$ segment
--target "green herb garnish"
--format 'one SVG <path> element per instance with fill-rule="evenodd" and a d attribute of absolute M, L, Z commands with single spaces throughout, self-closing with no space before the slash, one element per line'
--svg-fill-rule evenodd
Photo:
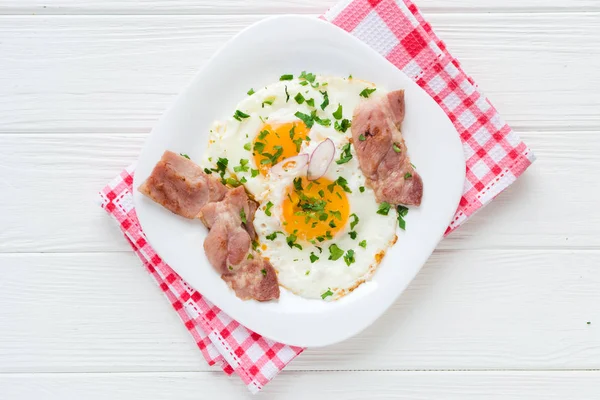
<path fill-rule="evenodd" d="M 365 188 L 364 186 L 360 186 L 359 189 L 360 192 L 363 193 L 365 192 Z"/>
<path fill-rule="evenodd" d="M 344 252 L 344 251 L 335 244 L 331 244 L 329 247 L 330 254 L 329 259 L 330 260 L 337 260 L 343 256 Z"/>
<path fill-rule="evenodd" d="M 181 156 L 189 160 L 191 160 L 189 156 L 186 154 L 180 153 L 180 157 Z"/>
<path fill-rule="evenodd" d="M 379 206 L 377 213 L 378 214 L 386 216 L 388 215 L 391 208 L 391 206 L 390 204 L 386 202 L 382 202 Z"/>
<path fill-rule="evenodd" d="M 285 74 L 280 77 L 280 81 L 286 81 L 293 80 L 293 75 L 291 74 Z"/>
<path fill-rule="evenodd" d="M 309 129 L 313 126 L 315 121 L 314 120 L 311 116 L 312 115 L 308 115 L 301 112 L 296 112 L 295 115 L 298 118 L 302 120 Z"/>
<path fill-rule="evenodd" d="M 300 93 L 298 93 L 294 98 L 298 104 L 300 104 L 304 103 L 305 99 L 303 95 Z"/>
<path fill-rule="evenodd" d="M 351 127 L 351 122 L 347 119 L 343 119 L 340 124 L 340 122 L 336 121 L 334 124 L 334 128 L 338 131 L 344 133 Z"/>
<path fill-rule="evenodd" d="M 240 159 L 240 165 L 235 167 L 234 168 L 234 172 L 248 172 L 249 169 L 248 162 L 249 164 L 249 160 L 245 159 Z"/>
<path fill-rule="evenodd" d="M 246 224 L 247 222 L 246 214 L 244 210 L 242 209 L 239 214 L 242 221 L 242 223 Z"/>
<path fill-rule="evenodd" d="M 276 231 L 272 233 L 271 234 L 266 236 L 267 239 L 272 241 L 276 239 L 277 235 L 277 234 L 286 235 L 282 232 L 280 231 Z"/>
<path fill-rule="evenodd" d="M 318 260 L 319 260 L 319 257 L 314 254 L 314 252 L 311 252 L 310 255 L 310 259 L 311 263 L 313 263 Z"/>
<path fill-rule="evenodd" d="M 268 276 L 267 275 L 267 273 L 266 269 L 262 269 L 261 272 L 263 276 L 264 277 Z"/>
<path fill-rule="evenodd" d="M 359 246 L 365 248 L 366 248 L 367 244 L 367 241 L 365 240 L 361 240 L 363 241 L 359 242 Z"/>
<path fill-rule="evenodd" d="M 366 139 L 365 135 L 364 134 L 360 134 L 359 137 L 359 141 L 365 141 Z"/>
<path fill-rule="evenodd" d="M 368 98 L 372 93 L 376 91 L 376 88 L 365 88 L 360 94 L 361 97 Z"/>
<path fill-rule="evenodd" d="M 311 99 L 306 100 L 307 105 L 311 106 L 309 107 L 314 107 L 314 98 L 309 98 Z"/>
<path fill-rule="evenodd" d="M 355 226 L 359 223 L 359 217 L 355 214 L 354 213 L 349 216 L 352 218 L 354 219 L 352 220 L 350 226 L 351 230 L 353 230 Z"/>
<path fill-rule="evenodd" d="M 244 149 L 248 151 L 251 151 L 251 143 L 247 143 L 244 145 Z"/>
<path fill-rule="evenodd" d="M 406 222 L 405 222 L 404 218 L 408 213 L 409 209 L 408 208 L 404 206 L 399 205 L 396 207 L 398 216 L 397 218 L 399 226 L 402 230 L 405 230 L 406 226 Z"/>
<path fill-rule="evenodd" d="M 286 104 L 289 101 L 290 97 L 289 92 L 288 94 L 287 84 L 285 87 L 286 100 Z"/>
<path fill-rule="evenodd" d="M 321 295 L 321 298 L 324 299 L 328 297 L 333 295 L 333 292 L 329 289 Z"/>
<path fill-rule="evenodd" d="M 272 214 L 270 210 L 273 206 L 274 205 L 270 200 L 266 205 L 265 211 L 265 215 L 270 216 L 272 216 Z"/>
<path fill-rule="evenodd" d="M 255 169 L 251 169 L 251 175 L 253 178 L 257 176 L 258 176 L 258 175 L 260 171 Z"/>
<path fill-rule="evenodd" d="M 324 97 L 324 99 L 320 106 L 322 110 L 326 110 L 324 109 L 329 105 L 329 101 L 328 92 L 326 91 L 322 91 L 324 92 L 320 92 Z"/>
<path fill-rule="evenodd" d="M 402 151 L 401 147 L 396 143 L 394 143 L 393 146 L 394 151 L 397 153 L 401 153 Z"/>
<path fill-rule="evenodd" d="M 337 120 L 338 120 L 342 119 L 343 115 L 342 106 L 343 105 L 339 104 L 337 110 L 333 113 L 333 117 Z"/>
<path fill-rule="evenodd" d="M 242 121 L 242 119 L 245 119 L 250 117 L 251 116 L 239 110 L 236 110 L 234 115 L 233 118 L 239 121 Z"/>
<path fill-rule="evenodd" d="M 412 174 L 409 172 L 407 172 L 404 176 L 405 181 L 407 179 L 408 179 L 412 178 Z"/>
<path fill-rule="evenodd" d="M 351 153 L 351 145 L 352 144 L 348 143 L 342 147 L 342 154 L 340 155 L 340 159 L 336 161 L 336 164 L 340 165 L 349 162 L 353 157 Z"/>
<path fill-rule="evenodd" d="M 354 250 L 350 249 L 351 250 L 348 250 L 344 256 L 344 261 L 346 262 L 347 266 L 349 266 L 353 263 L 355 262 L 354 254 L 355 254 Z"/>
<path fill-rule="evenodd" d="M 246 93 L 250 96 L 253 95 L 255 92 L 253 88 L 252 88 Z"/>
<path fill-rule="evenodd" d="M 350 230 L 349 235 L 351 238 L 351 239 L 355 240 L 357 237 L 357 232 L 353 231 L 351 231 Z"/>

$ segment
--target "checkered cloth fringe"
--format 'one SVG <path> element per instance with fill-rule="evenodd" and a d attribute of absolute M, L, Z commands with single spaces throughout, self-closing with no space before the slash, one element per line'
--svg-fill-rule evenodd
<path fill-rule="evenodd" d="M 467 168 L 464 190 L 458 210 L 445 234 L 449 234 L 516 180 L 534 160 L 534 155 L 503 120 L 495 109 L 479 90 L 472 79 L 464 73 L 458 61 L 452 56 L 413 3 L 407 0 L 345 0 L 331 8 L 322 18 L 338 26 L 371 46 L 410 77 L 438 103 L 454 124 L 462 140 Z M 101 191 L 102 207 L 117 220 L 125 237 L 168 299 L 193 337 L 209 365 L 218 365 L 228 374 L 236 373 L 253 393 L 257 393 L 303 350 L 266 339 L 237 323 L 192 288 L 164 263 L 147 242 L 138 222 L 133 205 L 132 189 L 134 166 L 130 166 Z"/>

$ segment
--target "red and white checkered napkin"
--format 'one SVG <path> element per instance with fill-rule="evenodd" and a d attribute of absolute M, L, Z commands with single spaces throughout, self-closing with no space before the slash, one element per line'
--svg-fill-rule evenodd
<path fill-rule="evenodd" d="M 467 172 L 463 196 L 456 214 L 446 233 L 450 233 L 517 179 L 534 160 L 534 155 L 502 119 L 494 108 L 477 88 L 472 79 L 467 76 L 421 15 L 416 6 L 407 0 L 345 0 L 332 8 L 322 17 L 349 32 L 374 48 L 415 81 L 436 100 L 454 124 L 462 140 L 466 159 Z M 183 281 L 169 266 L 165 264 L 148 244 L 139 226 L 133 205 L 132 188 L 134 166 L 125 170 L 101 192 L 103 206 L 119 223 L 126 238 L 167 297 L 196 341 L 209 365 L 218 364 L 228 374 L 237 373 L 252 393 L 256 393 L 303 350 L 268 340 L 242 326 L 221 311 Z"/>

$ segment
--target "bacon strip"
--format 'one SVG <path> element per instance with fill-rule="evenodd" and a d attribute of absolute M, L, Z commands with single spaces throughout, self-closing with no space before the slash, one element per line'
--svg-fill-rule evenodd
<path fill-rule="evenodd" d="M 373 97 L 357 106 L 354 112 L 352 123 L 352 132 L 353 142 L 361 169 L 367 179 L 367 185 L 374 190 L 378 202 L 387 202 L 391 204 L 420 205 L 423 193 L 423 184 L 422 179 L 410 162 L 405 142 L 400 129 L 405 113 L 404 90 L 399 90 L 382 97 Z"/>
<path fill-rule="evenodd" d="M 253 223 L 254 215 L 258 205 L 248 198 L 243 187 L 228 189 L 221 182 L 210 175 L 205 174 L 201 168 L 188 159 L 167 150 L 155 167 L 151 175 L 137 190 L 174 213 L 187 218 L 199 218 L 210 229 L 203 246 L 210 264 L 221 274 L 222 279 L 233 289 L 238 297 L 245 300 L 250 299 L 265 301 L 279 298 L 280 292 L 276 272 L 271 263 L 251 248 L 252 241 L 256 236 Z"/>

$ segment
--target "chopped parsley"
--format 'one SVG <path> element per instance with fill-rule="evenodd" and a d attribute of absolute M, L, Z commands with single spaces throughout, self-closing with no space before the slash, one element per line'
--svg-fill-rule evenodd
<path fill-rule="evenodd" d="M 296 244 L 297 237 L 294 233 L 290 235 L 289 235 L 286 240 L 287 243 L 290 248 L 294 248 L 295 247 L 301 250 L 303 249 L 301 245 L 297 243 Z"/>
<path fill-rule="evenodd" d="M 242 119 L 245 119 L 250 117 L 251 116 L 239 110 L 236 110 L 234 115 L 233 118 L 239 121 L 242 121 Z"/>
<path fill-rule="evenodd" d="M 347 186 L 347 182 L 348 183 L 346 179 L 340 176 L 331 184 L 327 186 L 328 189 L 332 194 L 334 189 L 335 185 L 337 185 L 341 187 L 344 191 L 348 193 L 352 193 L 351 189 Z"/>
<path fill-rule="evenodd" d="M 285 74 L 280 77 L 280 81 L 288 81 L 293 80 L 293 75 L 291 74 Z"/>
<path fill-rule="evenodd" d="M 276 239 L 277 235 L 277 234 L 286 235 L 282 232 L 280 231 L 276 231 L 272 233 L 271 234 L 266 236 L 267 239 L 273 241 Z"/>
<path fill-rule="evenodd" d="M 306 71 L 302 71 L 299 77 L 299 79 L 308 81 L 308 82 L 312 84 L 315 82 L 316 76 L 312 73 L 307 73 Z"/>
<path fill-rule="evenodd" d="M 365 192 L 365 188 L 364 186 L 360 186 L 359 189 L 360 192 L 363 193 Z"/>
<path fill-rule="evenodd" d="M 227 178 L 224 183 L 229 185 L 233 187 L 237 187 L 241 185 L 241 183 L 237 180 L 233 178 Z"/>
<path fill-rule="evenodd" d="M 398 205 L 396 209 L 397 209 L 398 216 L 397 218 L 399 226 L 402 230 L 405 230 L 406 226 L 406 222 L 405 222 L 404 218 L 408 213 L 409 209 L 408 208 L 404 206 Z"/>
<path fill-rule="evenodd" d="M 296 112 L 295 115 L 298 118 L 302 120 L 309 129 L 313 126 L 315 121 L 314 120 L 311 116 L 300 112 Z"/>
<path fill-rule="evenodd" d="M 229 270 L 233 270 L 233 266 L 229 266 L 228 268 Z"/>
<path fill-rule="evenodd" d="M 336 228 L 337 226 L 334 221 L 333 219 L 329 222 L 329 226 L 332 228 Z"/>
<path fill-rule="evenodd" d="M 367 244 L 367 241 L 365 240 L 361 240 L 363 241 L 359 242 L 359 246 L 363 248 L 366 248 Z"/>
<path fill-rule="evenodd" d="M 241 219 L 242 223 L 246 224 L 247 223 L 247 219 L 245 211 L 242 209 L 239 214 Z"/>
<path fill-rule="evenodd" d="M 265 158 L 261 160 L 261 164 L 264 165 L 269 164 L 276 165 L 280 156 L 283 154 L 283 147 L 278 145 L 274 146 L 273 145 L 273 149 L 277 151 L 273 154 L 267 153 L 261 153 Z"/>
<path fill-rule="evenodd" d="M 240 180 L 240 183 L 245 184 L 243 183 L 247 183 L 247 179 L 244 177 L 243 176 Z"/>
<path fill-rule="evenodd" d="M 347 266 L 349 266 L 356 261 L 355 260 L 354 254 L 355 254 L 354 250 L 350 249 L 351 250 L 348 250 L 344 256 L 344 261 L 346 262 Z"/>
<path fill-rule="evenodd" d="M 247 257 L 247 259 L 254 259 L 254 257 L 250 252 Z"/>
<path fill-rule="evenodd" d="M 266 99 L 262 103 L 262 108 L 264 108 L 265 104 L 266 104 L 270 106 L 273 104 L 276 98 L 275 97 L 271 97 Z"/>
<path fill-rule="evenodd" d="M 349 235 L 351 238 L 351 239 L 355 240 L 357 237 L 357 232 L 353 231 L 351 231 L 350 230 Z"/>
<path fill-rule="evenodd" d="M 290 139 L 292 139 L 293 141 L 295 134 L 295 130 L 296 126 L 294 123 L 293 125 L 289 132 Z"/>
<path fill-rule="evenodd" d="M 255 142 L 254 147 L 254 151 L 258 153 L 259 154 L 263 154 L 265 146 L 266 145 L 262 142 Z"/>
<path fill-rule="evenodd" d="M 322 110 L 326 110 L 324 109 L 329 105 L 329 101 L 328 92 L 326 91 L 322 91 L 324 92 L 319 92 L 323 95 L 324 99 L 320 106 Z"/>
<path fill-rule="evenodd" d="M 258 176 L 259 172 L 259 170 L 253 169 L 251 169 L 251 175 L 253 178 L 257 176 Z"/>
<path fill-rule="evenodd" d="M 352 144 L 348 143 L 342 147 L 342 154 L 340 155 L 340 159 L 336 161 L 336 164 L 340 165 L 349 162 L 353 157 L 351 153 L 351 145 Z"/>
<path fill-rule="evenodd" d="M 259 246 L 259 243 L 258 242 L 254 240 L 253 242 L 252 240 L 252 246 L 254 250 L 257 250 Z"/>
<path fill-rule="evenodd" d="M 372 93 L 376 91 L 376 88 L 365 88 L 360 94 L 361 97 L 368 98 Z"/>
<path fill-rule="evenodd" d="M 352 220 L 350 226 L 351 230 L 353 230 L 355 226 L 359 223 L 359 217 L 355 214 L 354 213 L 349 216 L 352 218 L 354 219 Z"/>
<path fill-rule="evenodd" d="M 314 98 L 311 98 L 306 100 L 307 105 L 311 106 L 309 107 L 314 107 Z"/>
<path fill-rule="evenodd" d="M 359 141 L 365 141 L 366 139 L 365 135 L 364 134 L 360 134 L 359 137 Z"/>
<path fill-rule="evenodd" d="M 391 206 L 390 204 L 386 202 L 382 202 L 379 206 L 377 213 L 378 214 L 386 216 L 388 215 L 391 208 Z"/>
<path fill-rule="evenodd" d="M 321 293 L 321 298 L 324 299 L 328 297 L 333 295 L 333 291 L 332 293 L 331 289 L 328 289 L 327 291 L 322 294 Z"/>
<path fill-rule="evenodd" d="M 255 92 L 253 88 L 252 88 L 246 93 L 250 96 L 253 95 Z"/>
<path fill-rule="evenodd" d="M 342 119 L 343 115 L 342 106 L 343 105 L 339 104 L 337 110 L 333 113 L 333 117 L 337 120 L 338 120 Z"/>
<path fill-rule="evenodd" d="M 290 97 L 290 96 L 287 89 L 287 84 L 285 87 L 286 100 L 286 104 L 289 101 Z"/>
<path fill-rule="evenodd" d="M 307 270 L 305 273 L 306 277 L 307 276 L 310 274 L 310 270 Z"/>
<path fill-rule="evenodd" d="M 340 249 L 336 244 L 333 244 L 329 246 L 329 251 L 330 253 L 329 260 L 337 260 L 342 257 L 343 253 L 344 255 L 344 250 Z"/>
<path fill-rule="evenodd" d="M 314 254 L 314 252 L 311 252 L 310 255 L 310 259 L 311 263 L 313 263 L 317 261 L 318 259 L 319 261 L 319 257 Z"/>
<path fill-rule="evenodd" d="M 267 273 L 266 269 L 262 269 L 261 272 L 263 276 L 264 277 L 268 276 L 267 275 Z"/>
<path fill-rule="evenodd" d="M 393 146 L 394 151 L 397 153 L 401 153 L 402 151 L 401 147 L 396 143 L 394 143 Z"/>
<path fill-rule="evenodd" d="M 407 172 L 404 176 L 405 181 L 407 179 L 408 179 L 412 178 L 412 174 L 409 172 Z"/>
<path fill-rule="evenodd" d="M 263 130 L 259 133 L 258 138 L 259 140 L 263 140 L 267 135 L 269 135 L 270 132 L 267 130 Z"/>
<path fill-rule="evenodd" d="M 300 152 L 301 145 L 303 141 L 304 140 L 300 137 L 297 138 L 292 140 L 296 147 L 296 151 L 299 152 Z"/>
<path fill-rule="evenodd" d="M 351 122 L 347 119 L 343 119 L 340 124 L 340 122 L 336 121 L 334 124 L 334 128 L 338 131 L 344 133 L 351 127 Z"/>
<path fill-rule="evenodd" d="M 212 171 L 219 173 L 223 181 L 228 164 L 228 159 L 226 158 L 218 158 L 217 164 L 217 168 L 216 169 L 212 169 Z"/>
<path fill-rule="evenodd" d="M 240 165 L 235 167 L 234 168 L 234 172 L 248 172 L 249 169 L 248 162 L 249 164 L 249 160 L 245 159 L 240 159 Z"/>
<path fill-rule="evenodd" d="M 411 163 L 411 165 L 416 171 L 416 166 L 415 165 Z"/>
<path fill-rule="evenodd" d="M 316 111 L 313 111 L 311 115 L 315 122 L 325 127 L 329 127 L 331 124 L 331 120 L 329 119 L 323 119 L 319 118 L 316 114 Z"/>
<path fill-rule="evenodd" d="M 329 211 L 332 216 L 337 219 L 341 221 L 342 219 L 341 212 L 339 211 Z"/>
<path fill-rule="evenodd" d="M 212 174 L 212 171 L 210 169 L 206 168 L 204 168 L 204 172 L 207 174 Z"/>
<path fill-rule="evenodd" d="M 251 143 L 247 143 L 244 145 L 244 149 L 248 151 L 251 151 L 251 145 L 252 147 Z"/>
<path fill-rule="evenodd" d="M 326 231 L 326 233 L 325 237 L 330 240 L 333 238 L 331 234 L 331 231 Z"/>
<path fill-rule="evenodd" d="M 298 104 L 302 104 L 306 101 L 305 100 L 304 96 L 300 93 L 298 93 L 294 98 Z"/>
<path fill-rule="evenodd" d="M 302 178 L 294 178 L 293 182 L 294 188 L 297 191 L 302 191 L 303 189 L 302 182 Z"/>
<path fill-rule="evenodd" d="M 270 210 L 273 206 L 274 204 L 270 201 L 266 204 L 265 213 L 268 216 L 272 216 L 272 214 Z"/>
<path fill-rule="evenodd" d="M 318 193 L 321 198 L 325 197 L 325 194 L 323 190 L 319 190 L 319 191 Z"/>
<path fill-rule="evenodd" d="M 189 160 L 190 160 L 190 158 L 187 154 L 181 153 L 180 152 L 180 156 L 181 156 Z"/>

